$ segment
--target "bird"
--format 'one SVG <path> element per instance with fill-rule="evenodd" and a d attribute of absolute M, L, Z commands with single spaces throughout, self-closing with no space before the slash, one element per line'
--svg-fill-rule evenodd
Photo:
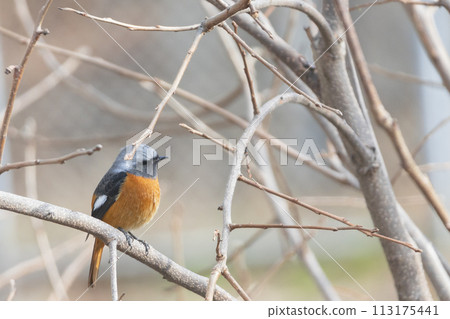
<path fill-rule="evenodd" d="M 124 160 L 125 156 L 133 149 L 130 145 L 122 148 L 116 158 L 113 164 L 100 181 L 93 194 L 91 204 L 91 213 L 92 217 L 99 219 L 123 232 L 130 247 L 132 238 L 140 241 L 145 247 L 148 253 L 148 244 L 134 236 L 130 231 L 146 224 L 153 218 L 159 206 L 160 200 L 160 189 L 158 179 L 158 163 L 167 157 L 158 155 L 153 148 L 142 143 L 137 148 L 134 157 L 130 160 Z M 88 287 L 94 287 L 97 279 L 103 250 L 105 243 L 101 240 L 95 237 L 88 280 Z"/>

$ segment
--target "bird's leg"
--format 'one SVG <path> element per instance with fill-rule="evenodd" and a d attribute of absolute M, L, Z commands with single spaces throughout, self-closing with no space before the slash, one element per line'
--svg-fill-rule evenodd
<path fill-rule="evenodd" d="M 146 253 L 146 255 L 148 255 L 149 249 L 150 247 L 148 243 L 147 242 L 136 237 L 135 235 L 128 231 L 128 233 L 133 239 L 138 241 L 139 242 L 144 245 Z"/>
<path fill-rule="evenodd" d="M 131 243 L 133 239 L 138 239 L 135 236 L 128 231 L 127 231 L 120 227 L 116 228 L 121 231 L 124 235 L 126 238 L 127 242 L 130 247 L 132 246 Z"/>

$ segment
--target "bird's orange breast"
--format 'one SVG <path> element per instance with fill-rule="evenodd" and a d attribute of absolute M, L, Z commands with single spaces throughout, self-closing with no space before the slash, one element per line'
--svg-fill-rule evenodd
<path fill-rule="evenodd" d="M 135 229 L 149 222 L 157 211 L 160 200 L 160 191 L 158 179 L 154 179 L 137 176 L 128 173 L 121 187 L 117 200 L 109 209 L 102 220 L 116 228 L 120 227 L 126 230 Z"/>

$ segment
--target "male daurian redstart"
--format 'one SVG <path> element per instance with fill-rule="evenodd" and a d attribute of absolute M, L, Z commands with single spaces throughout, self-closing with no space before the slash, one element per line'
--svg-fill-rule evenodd
<path fill-rule="evenodd" d="M 103 177 L 96 188 L 92 198 L 92 216 L 101 220 L 122 231 L 125 235 L 130 245 L 131 238 L 138 239 L 128 231 L 137 228 L 149 222 L 155 214 L 158 208 L 160 200 L 160 191 L 157 174 L 158 166 L 158 162 L 167 157 L 159 156 L 154 149 L 146 145 L 140 145 L 137 150 L 132 160 L 124 160 L 125 155 L 131 151 L 131 146 L 122 148 L 119 154 L 111 167 Z M 94 287 L 97 279 L 103 249 L 105 244 L 101 240 L 96 238 L 94 245 L 90 267 L 89 278 L 88 285 Z M 141 241 L 147 247 L 148 246 L 145 242 Z"/>

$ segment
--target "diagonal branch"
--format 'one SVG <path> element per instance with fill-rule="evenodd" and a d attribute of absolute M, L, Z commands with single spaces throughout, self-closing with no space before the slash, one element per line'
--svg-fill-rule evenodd
<path fill-rule="evenodd" d="M 376 229 L 369 230 L 358 225 L 352 223 L 343 217 L 338 216 L 310 205 L 299 200 L 298 199 L 281 193 L 266 187 L 252 180 L 240 175 L 237 179 L 247 184 L 253 186 L 273 195 L 277 196 L 309 210 L 319 215 L 322 215 L 340 222 L 349 226 L 347 229 L 354 229 L 360 231 L 369 237 L 373 236 L 399 244 L 409 248 L 417 252 L 421 252 L 421 250 L 406 242 L 382 235 L 377 233 L 378 230 Z M 287 226 L 287 228 L 301 228 L 304 226 L 294 226 Z M 330 229 L 331 230 L 335 231 L 335 228 Z M 342 230 L 344 229 L 336 229 L 338 230 Z"/>
<path fill-rule="evenodd" d="M 147 254 L 143 246 L 134 242 L 129 246 L 125 237 L 122 232 L 107 224 L 86 214 L 40 201 L 20 196 L 10 193 L 0 191 L 0 208 L 21 214 L 41 219 L 86 232 L 95 236 L 108 244 L 113 240 L 117 240 L 117 248 L 133 258 L 157 271 L 167 280 L 183 287 L 199 295 L 204 296 L 206 292 L 207 282 L 207 278 L 199 275 L 179 265 L 152 247 L 151 245 Z M 214 300 L 234 300 L 232 296 L 220 287 L 216 287 L 214 295 Z"/>
<path fill-rule="evenodd" d="M 433 16 L 434 9 L 428 8 L 421 8 L 418 6 L 409 4 L 404 6 L 424 48 L 431 62 L 440 76 L 444 85 L 449 93 L 450 91 L 450 58 L 443 41 L 440 35 Z"/>
<path fill-rule="evenodd" d="M 298 88 L 279 72 L 276 67 L 271 64 L 266 60 L 258 54 L 244 41 L 233 31 L 225 24 L 221 24 L 220 27 L 222 27 L 226 32 L 232 36 L 234 40 L 247 50 L 250 54 L 250 55 L 258 60 L 285 83 L 291 89 L 298 94 L 304 97 L 317 107 L 326 109 L 335 113 L 338 115 L 342 116 L 342 112 L 337 109 L 328 106 L 320 102 L 315 100 L 307 94 Z"/>
<path fill-rule="evenodd" d="M 6 74 L 13 72 L 13 81 L 9 97 L 0 132 L 0 166 L 6 142 L 7 133 L 14 105 L 15 98 L 17 94 L 20 83 L 24 73 L 25 67 L 32 52 L 35 46 L 41 35 L 45 35 L 50 32 L 46 29 L 42 29 L 42 24 L 50 6 L 54 0 L 48 0 L 42 7 L 39 13 L 38 21 L 36 25 L 35 29 L 26 49 L 25 53 L 19 65 L 11 66 L 6 69 Z"/>

